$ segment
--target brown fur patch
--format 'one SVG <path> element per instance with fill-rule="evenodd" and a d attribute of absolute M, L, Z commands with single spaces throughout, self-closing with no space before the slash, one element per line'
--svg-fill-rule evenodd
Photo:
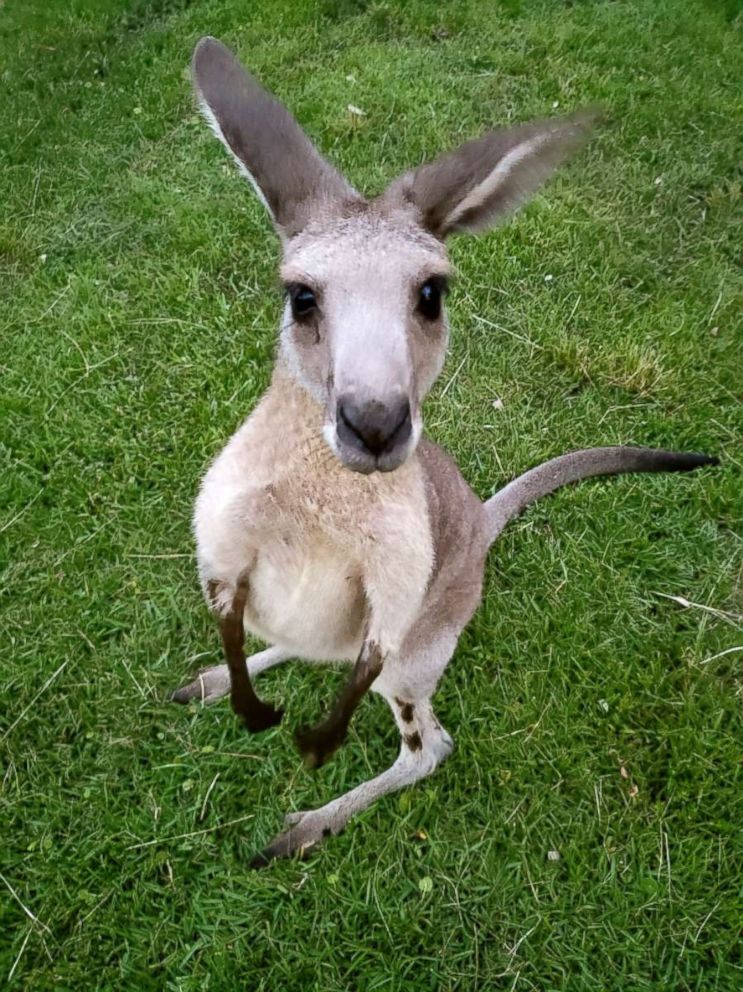
<path fill-rule="evenodd" d="M 402 720 L 407 723 L 412 722 L 415 708 L 413 703 L 408 701 L 407 702 L 395 696 L 395 702 L 399 707 Z"/>
<path fill-rule="evenodd" d="M 407 746 L 413 752 L 420 750 L 422 747 L 422 739 L 420 733 L 417 731 L 409 735 L 405 735 L 404 739 Z"/>

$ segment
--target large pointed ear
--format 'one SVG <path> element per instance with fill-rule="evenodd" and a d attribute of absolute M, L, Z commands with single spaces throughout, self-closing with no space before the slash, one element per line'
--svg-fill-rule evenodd
<path fill-rule="evenodd" d="M 548 120 L 508 129 L 495 130 L 405 174 L 393 182 L 384 195 L 385 200 L 407 201 L 417 207 L 423 224 L 435 235 L 442 238 L 454 232 L 479 232 L 495 226 L 525 202 L 551 175 L 570 153 L 584 143 L 597 116 L 595 111 L 585 111 L 568 118 Z"/>
<path fill-rule="evenodd" d="M 337 200 L 359 199 L 358 195 L 340 174 L 321 156 L 286 108 L 245 71 L 230 50 L 214 38 L 205 37 L 196 45 L 192 61 L 192 78 L 200 108 L 214 132 L 234 157 L 240 169 L 250 181 L 282 234 L 289 236 L 298 232 L 316 210 Z"/>

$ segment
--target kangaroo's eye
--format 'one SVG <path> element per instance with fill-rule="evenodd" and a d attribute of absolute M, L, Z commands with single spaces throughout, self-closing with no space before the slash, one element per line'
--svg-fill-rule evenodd
<path fill-rule="evenodd" d="M 439 318 L 441 314 L 442 297 L 446 289 L 446 284 L 444 280 L 436 278 L 428 279 L 419 289 L 418 311 L 428 320 L 435 320 Z"/>
<path fill-rule="evenodd" d="M 296 319 L 300 319 L 308 317 L 311 313 L 317 309 L 317 300 L 314 292 L 308 286 L 299 284 L 301 285 L 291 285 L 288 288 L 293 314 Z"/>

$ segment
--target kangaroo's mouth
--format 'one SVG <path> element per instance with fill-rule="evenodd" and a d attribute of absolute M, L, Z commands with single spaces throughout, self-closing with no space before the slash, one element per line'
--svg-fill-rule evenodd
<path fill-rule="evenodd" d="M 367 443 L 348 422 L 344 413 L 339 413 L 334 420 L 327 422 L 323 430 L 323 434 L 327 444 L 343 465 L 353 471 L 363 474 L 392 472 L 401 466 L 415 451 L 421 432 L 421 424 L 414 421 L 408 408 L 404 415 L 400 415 L 386 439 L 375 439 L 367 433 L 367 440 L 371 440 L 371 444 Z"/>

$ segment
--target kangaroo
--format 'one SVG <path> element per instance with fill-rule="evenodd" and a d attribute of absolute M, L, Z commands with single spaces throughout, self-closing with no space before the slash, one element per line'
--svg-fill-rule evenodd
<path fill-rule="evenodd" d="M 450 273 L 444 241 L 451 234 L 490 229 L 520 206 L 589 135 L 590 112 L 491 132 L 399 177 L 377 198 L 365 199 L 321 156 L 286 108 L 259 85 L 220 41 L 204 37 L 195 48 L 192 65 L 194 88 L 203 114 L 267 208 L 283 245 L 280 275 L 287 294 L 271 387 L 206 472 L 196 503 L 194 521 L 199 576 L 207 602 L 219 620 L 226 664 L 207 669 L 172 696 L 177 702 L 213 701 L 230 693 L 233 709 L 251 732 L 278 724 L 283 712 L 257 696 L 251 679 L 287 659 L 353 663 L 348 681 L 322 721 L 296 730 L 296 743 L 310 766 L 321 766 L 344 741 L 354 711 L 370 688 L 388 702 L 402 738 L 398 757 L 387 770 L 317 809 L 289 814 L 284 828 L 252 862 L 257 868 L 277 857 L 306 854 L 376 799 L 431 774 L 453 749 L 453 740 L 436 718 L 431 700 L 463 629 L 480 603 L 486 554 L 506 524 L 530 503 L 562 486 L 594 476 L 630 472 L 690 470 L 717 461 L 709 456 L 630 447 L 596 448 L 565 454 L 526 472 L 483 503 L 476 497 L 447 453 L 423 435 L 421 404 L 442 369 L 449 335 L 443 302 Z M 243 644 L 246 629 L 271 646 L 246 659 Z"/>

